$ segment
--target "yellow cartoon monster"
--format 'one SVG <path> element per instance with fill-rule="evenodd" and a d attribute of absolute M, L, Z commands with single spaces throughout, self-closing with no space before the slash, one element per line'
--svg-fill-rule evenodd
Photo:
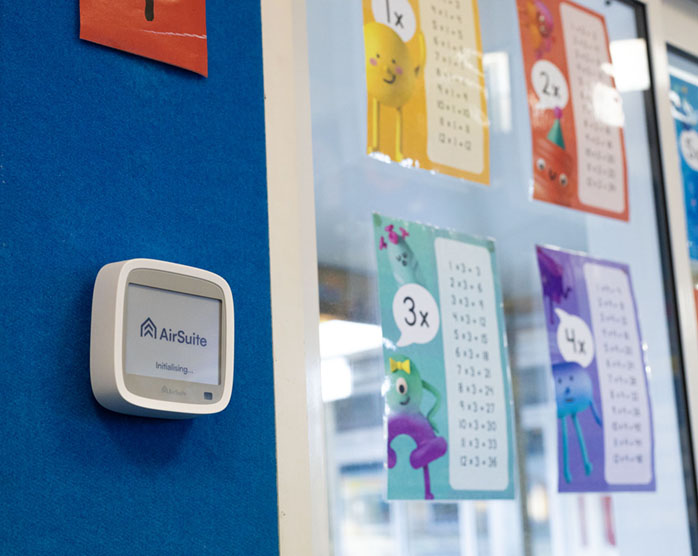
<path fill-rule="evenodd" d="M 418 58 L 413 54 L 408 46 L 393 29 L 386 25 L 373 21 L 364 25 L 364 39 L 365 45 L 367 89 L 370 100 L 371 120 L 371 138 L 369 148 L 370 152 L 378 152 L 380 139 L 379 135 L 380 113 L 381 104 L 396 108 L 395 153 L 395 161 L 401 161 L 404 157 L 402 150 L 402 133 L 403 121 L 402 108 L 413 95 L 416 83 L 424 64 L 425 56 L 424 38 L 420 30 L 416 33 L 419 49 Z"/>

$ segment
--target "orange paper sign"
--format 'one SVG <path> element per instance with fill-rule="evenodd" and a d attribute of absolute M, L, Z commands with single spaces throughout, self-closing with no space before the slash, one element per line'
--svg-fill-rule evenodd
<path fill-rule="evenodd" d="M 150 58 L 187 69 L 206 76 L 208 75 L 205 0 L 80 0 L 81 29 L 79 38 Z"/>
<path fill-rule="evenodd" d="M 627 173 L 623 131 L 624 118 L 621 99 L 612 76 L 608 37 L 604 17 L 567 0 L 517 0 L 532 130 L 534 198 L 588 212 L 625 220 L 629 220 Z"/>

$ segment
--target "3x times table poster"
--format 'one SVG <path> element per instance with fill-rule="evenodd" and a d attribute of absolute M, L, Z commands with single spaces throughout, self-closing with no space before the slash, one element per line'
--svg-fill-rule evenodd
<path fill-rule="evenodd" d="M 507 353 L 501 291 L 493 241 L 376 214 L 373 218 L 384 348 L 384 385 L 389 499 L 426 499 L 513 498 L 514 446 L 512 428 L 513 403 Z"/>

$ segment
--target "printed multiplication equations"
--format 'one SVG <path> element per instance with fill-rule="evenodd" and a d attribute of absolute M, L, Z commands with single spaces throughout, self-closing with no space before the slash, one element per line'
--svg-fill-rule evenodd
<path fill-rule="evenodd" d="M 578 194 L 580 202 L 599 209 L 620 213 L 626 209 L 625 166 L 621 129 L 623 124 L 623 112 L 620 96 L 616 90 L 608 68 L 612 67 L 609 54 L 604 21 L 601 17 L 567 3 L 562 3 L 560 7 L 572 99 L 574 108 L 574 119 L 577 136 Z"/>
<path fill-rule="evenodd" d="M 487 116 L 484 110 L 484 81 L 475 0 L 420 0 L 420 17 L 426 45 L 425 84 L 428 137 L 427 152 L 430 159 L 434 162 L 469 172 L 479 174 L 485 169 Z"/>
<path fill-rule="evenodd" d="M 457 490 L 505 489 L 509 481 L 508 468 L 507 397 L 505 389 L 506 362 L 502 361 L 500 341 L 501 335 L 492 262 L 493 253 L 486 247 L 438 237 L 435 244 L 441 311 L 447 395 L 450 449 L 449 454 L 450 485 Z"/>
<path fill-rule="evenodd" d="M 605 476 L 608 484 L 648 484 L 652 479 L 652 446 L 650 408 L 636 315 L 629 277 L 622 269 L 589 263 L 583 267 L 588 288 L 589 302 L 596 347 L 597 366 L 603 411 L 604 427 Z"/>

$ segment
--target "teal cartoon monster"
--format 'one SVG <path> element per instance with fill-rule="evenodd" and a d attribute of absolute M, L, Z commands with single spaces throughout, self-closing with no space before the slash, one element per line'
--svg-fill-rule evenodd
<path fill-rule="evenodd" d="M 401 285 L 412 283 L 424 285 L 424 281 L 422 275 L 419 265 L 414 253 L 405 240 L 410 235 L 405 228 L 399 227 L 399 234 L 395 230 L 395 226 L 391 224 L 384 228 L 388 235 L 388 242 L 382 235 L 380 238 L 379 247 L 379 251 L 386 250 L 389 260 L 392 272 L 397 282 Z"/>
<path fill-rule="evenodd" d="M 441 404 L 441 394 L 431 385 L 422 379 L 416 366 L 409 358 L 389 358 L 388 381 L 388 389 L 386 393 L 386 400 L 388 408 L 388 467 L 392 469 L 396 465 L 397 455 L 391 444 L 394 438 L 404 434 L 409 436 L 416 442 L 416 448 L 410 453 L 410 465 L 415 469 L 423 468 L 425 490 L 425 499 L 433 499 L 434 495 L 431 491 L 428 465 L 445 454 L 447 450 L 447 441 L 442 437 L 437 436 L 438 430 L 433 419 Z M 425 418 L 420 407 L 425 390 L 434 396 L 434 403 Z"/>
<path fill-rule="evenodd" d="M 567 483 L 571 483 L 572 477 L 569 464 L 568 439 L 566 417 L 570 418 L 575 428 L 579 443 L 585 472 L 586 475 L 590 475 L 593 469 L 587 450 L 582 428 L 579 422 L 577 415 L 585 410 L 590 409 L 596 424 L 602 426 L 601 416 L 594 402 L 592 382 L 587 372 L 577 364 L 572 362 L 553 364 L 553 375 L 555 382 L 555 388 L 557 407 L 557 415 L 560 422 L 562 437 L 563 474 Z"/>

